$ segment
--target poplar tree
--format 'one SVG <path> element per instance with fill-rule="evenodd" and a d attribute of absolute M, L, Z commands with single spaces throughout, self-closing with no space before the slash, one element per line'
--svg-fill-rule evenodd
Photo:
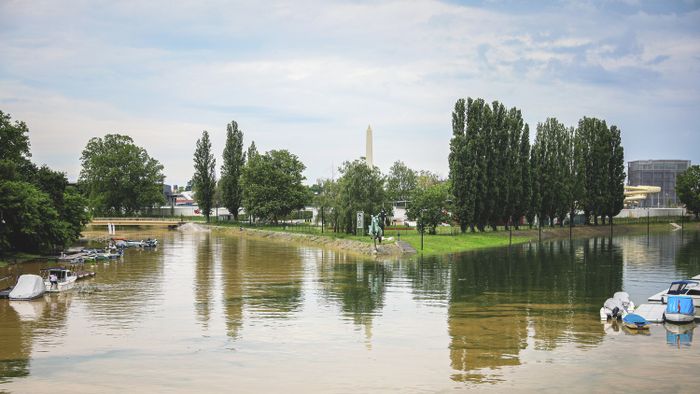
<path fill-rule="evenodd" d="M 626 176 L 624 162 L 624 151 L 621 142 L 621 135 L 620 130 L 613 124 L 610 128 L 610 157 L 608 167 L 609 178 L 608 179 L 608 189 L 607 191 L 608 199 L 607 203 L 609 208 L 607 214 L 610 220 L 619 213 L 624 206 L 624 182 Z"/>
<path fill-rule="evenodd" d="M 530 153 L 529 126 L 525 123 L 519 142 L 518 161 L 514 171 L 515 176 L 519 176 L 520 182 L 514 193 L 514 206 L 513 210 L 514 214 L 514 224 L 517 230 L 519 227 L 519 219 L 525 215 L 531 226 L 532 221 L 530 215 L 530 204 L 532 193 L 532 181 L 531 176 Z M 522 117 L 519 118 L 522 122 Z"/>
<path fill-rule="evenodd" d="M 241 205 L 242 196 L 242 192 L 240 184 L 240 179 L 245 161 L 245 154 L 243 151 L 243 133 L 238 128 L 237 122 L 233 121 L 227 125 L 227 135 L 226 144 L 223 153 L 223 164 L 221 170 L 220 189 L 221 187 L 221 199 L 223 204 L 229 211 L 233 215 L 235 220 L 238 220 L 238 211 Z"/>
<path fill-rule="evenodd" d="M 452 124 L 453 136 L 450 142 L 450 152 L 448 157 L 449 167 L 449 178 L 451 182 L 452 194 L 454 198 L 454 213 L 456 221 L 459 223 L 461 232 L 465 232 L 467 225 L 473 222 L 473 194 L 470 189 L 471 184 L 469 176 L 469 163 L 468 141 L 466 131 L 466 108 L 464 99 L 458 99 L 455 104 L 452 114 Z M 469 102 L 471 105 L 471 98 Z"/>
<path fill-rule="evenodd" d="M 195 194 L 195 199 L 206 219 L 206 223 L 210 221 L 210 216 L 212 208 L 214 204 L 214 197 L 216 186 L 215 165 L 215 160 L 211 150 L 211 145 L 208 132 L 204 130 L 201 138 L 197 140 L 194 156 L 194 162 L 195 172 L 193 176 L 193 186 Z"/>

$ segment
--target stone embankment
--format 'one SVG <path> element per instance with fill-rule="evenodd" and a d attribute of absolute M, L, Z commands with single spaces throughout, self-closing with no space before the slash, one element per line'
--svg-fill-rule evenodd
<path fill-rule="evenodd" d="M 373 244 L 354 240 L 340 239 L 325 236 L 309 234 L 284 232 L 244 228 L 237 228 L 225 226 L 210 226 L 215 230 L 229 233 L 238 236 L 243 236 L 252 238 L 265 239 L 283 242 L 316 246 L 349 253 L 367 256 L 384 257 L 399 256 L 410 251 L 399 247 L 395 242 L 390 241 L 378 244 L 376 250 Z"/>

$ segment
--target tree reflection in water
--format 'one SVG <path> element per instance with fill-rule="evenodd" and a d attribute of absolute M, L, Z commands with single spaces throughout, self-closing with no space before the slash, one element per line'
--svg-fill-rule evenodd
<path fill-rule="evenodd" d="M 448 316 L 448 328 L 451 339 L 450 348 L 451 367 L 456 371 L 452 376 L 455 381 L 495 381 L 499 379 L 497 369 L 520 364 L 520 353 L 532 343 L 533 350 L 551 350 L 564 343 L 573 342 L 584 348 L 602 342 L 603 330 L 596 317 L 600 302 L 622 287 L 622 256 L 619 248 L 603 237 L 589 240 L 552 242 L 508 249 L 487 250 L 453 256 L 450 266 L 450 282 Z"/>

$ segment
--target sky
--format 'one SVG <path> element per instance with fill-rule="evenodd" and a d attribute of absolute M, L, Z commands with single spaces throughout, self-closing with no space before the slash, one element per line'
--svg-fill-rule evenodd
<path fill-rule="evenodd" d="M 65 172 L 71 181 L 78 179 L 81 153 L 89 139 L 112 133 L 128 134 L 165 166 L 166 183 L 184 185 L 192 176 L 194 147 L 203 130 L 209 131 L 219 169 L 228 122 L 235 120 L 243 131 L 246 148 L 254 139 L 259 151 L 286 149 L 297 155 L 306 166 L 307 183 L 336 176 L 342 162 L 364 156 L 366 127 L 371 124 L 374 135 L 374 162 L 385 174 L 397 159 L 417 170 L 428 170 L 447 177 L 452 108 L 458 98 L 479 97 L 521 109 L 533 137 L 537 123 L 552 117 L 571 127 L 583 116 L 602 118 L 621 129 L 626 161 L 649 159 L 686 159 L 700 165 L 700 1 L 381 1 L 148 1 L 42 1 L 0 0 L 0 110 L 29 125 L 33 161 Z"/>

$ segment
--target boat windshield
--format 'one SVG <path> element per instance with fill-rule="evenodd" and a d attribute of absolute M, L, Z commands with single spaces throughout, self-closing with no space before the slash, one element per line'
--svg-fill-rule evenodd
<path fill-rule="evenodd" d="M 667 293 L 670 294 L 682 294 L 686 284 L 681 282 L 679 283 L 673 283 L 669 289 Z"/>

